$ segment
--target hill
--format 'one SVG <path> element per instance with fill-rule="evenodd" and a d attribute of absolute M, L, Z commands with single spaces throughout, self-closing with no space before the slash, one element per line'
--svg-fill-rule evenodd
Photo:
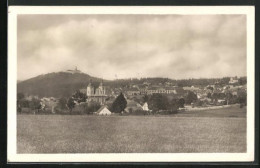
<path fill-rule="evenodd" d="M 66 97 L 70 96 L 78 89 L 86 88 L 91 79 L 93 85 L 97 87 L 98 85 L 102 80 L 102 79 L 90 76 L 90 75 L 83 73 L 74 73 L 58 72 L 56 73 L 51 73 L 43 75 L 40 75 L 36 77 L 26 80 L 17 83 L 17 90 L 18 94 L 19 92 L 30 95 L 37 95 L 40 97 Z"/>

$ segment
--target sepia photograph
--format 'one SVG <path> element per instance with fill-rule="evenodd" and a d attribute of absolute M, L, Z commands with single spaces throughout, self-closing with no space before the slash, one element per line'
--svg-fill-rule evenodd
<path fill-rule="evenodd" d="M 23 160 L 36 161 L 53 161 L 58 153 L 57 161 L 70 161 L 78 156 L 83 156 L 83 161 L 142 161 L 146 161 L 157 156 L 163 161 L 192 161 L 196 160 L 207 161 L 222 161 L 226 159 L 234 161 L 249 161 L 254 159 L 254 83 L 254 39 L 253 19 L 254 9 L 249 7 L 193 8 L 194 15 L 189 8 L 145 7 L 107 7 L 71 8 L 71 11 L 59 7 L 57 12 L 49 12 L 48 8 L 20 7 L 13 7 L 10 13 L 9 34 L 8 39 L 12 41 L 13 48 L 9 47 L 8 59 L 14 64 L 8 74 L 13 90 L 9 92 L 8 107 L 8 120 L 13 122 L 8 127 L 8 151 L 10 160 L 19 161 Z M 130 160 L 125 156 L 134 156 Z M 72 156 L 65 159 L 61 156 Z M 44 156 L 49 158 L 44 160 Z"/>

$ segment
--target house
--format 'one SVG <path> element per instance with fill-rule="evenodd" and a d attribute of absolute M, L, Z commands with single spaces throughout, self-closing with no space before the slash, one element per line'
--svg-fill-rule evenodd
<path fill-rule="evenodd" d="M 55 113 L 55 108 L 58 104 L 58 100 L 53 97 L 48 98 L 46 97 L 42 97 L 44 98 L 40 99 L 41 109 L 46 111 L 46 110 L 48 111 L 49 110 L 53 113 Z"/>
<path fill-rule="evenodd" d="M 211 102 L 211 98 L 203 97 L 205 98 L 201 98 L 200 101 L 207 102 Z"/>
<path fill-rule="evenodd" d="M 223 103 L 227 100 L 223 99 L 218 99 L 218 101 L 217 99 L 218 103 Z"/>
<path fill-rule="evenodd" d="M 163 94 L 167 94 L 168 92 L 167 88 L 166 88 L 162 86 L 154 86 L 147 89 L 147 94 L 149 95 L 159 93 Z"/>
<path fill-rule="evenodd" d="M 175 87 L 167 86 L 169 87 L 165 87 L 166 91 L 167 94 L 171 94 L 172 93 L 177 94 L 176 89 Z"/>
<path fill-rule="evenodd" d="M 39 99 L 39 97 L 38 96 L 28 95 L 30 96 L 25 96 L 25 100 L 32 101 L 32 99 Z"/>
<path fill-rule="evenodd" d="M 230 84 L 234 84 L 238 83 L 238 78 L 236 77 L 231 77 L 229 83 Z"/>
<path fill-rule="evenodd" d="M 156 91 L 158 92 L 156 93 L 167 93 L 167 90 L 163 87 L 157 87 Z"/>
<path fill-rule="evenodd" d="M 149 87 L 147 90 L 147 94 L 150 95 L 157 93 L 158 93 L 158 88 L 156 87 Z"/>
<path fill-rule="evenodd" d="M 217 101 L 217 105 L 226 105 L 227 103 L 228 102 L 224 99 L 218 99 Z"/>
<path fill-rule="evenodd" d="M 158 93 L 163 94 L 178 94 L 178 91 L 176 91 L 180 89 L 178 87 L 166 86 L 168 87 L 160 86 L 152 86 L 154 87 L 149 87 L 147 90 L 147 94 L 150 95 Z"/>
<path fill-rule="evenodd" d="M 165 82 L 166 87 L 167 86 L 171 86 L 173 84 L 170 82 Z"/>
<path fill-rule="evenodd" d="M 148 105 L 146 101 L 142 107 L 143 110 L 145 111 L 149 111 Z"/>
<path fill-rule="evenodd" d="M 233 91 L 231 94 L 234 96 L 238 96 L 238 92 L 237 91 Z"/>
<path fill-rule="evenodd" d="M 112 113 L 108 110 L 107 106 L 103 105 L 105 106 L 103 106 L 96 112 L 95 113 L 95 114 L 100 115 L 111 115 Z"/>

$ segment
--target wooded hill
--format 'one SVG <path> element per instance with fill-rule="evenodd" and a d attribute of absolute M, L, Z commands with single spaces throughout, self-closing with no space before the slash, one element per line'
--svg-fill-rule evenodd
<path fill-rule="evenodd" d="M 90 76 L 90 75 L 82 73 L 77 73 L 73 74 L 64 72 L 58 72 L 56 73 L 51 73 L 43 75 L 38 76 L 18 83 L 17 86 L 17 92 L 18 92 L 30 95 L 37 95 L 40 97 L 68 97 L 70 96 L 78 89 L 86 88 L 91 79 L 94 86 L 98 86 L 98 85 L 102 80 L 102 79 Z"/>

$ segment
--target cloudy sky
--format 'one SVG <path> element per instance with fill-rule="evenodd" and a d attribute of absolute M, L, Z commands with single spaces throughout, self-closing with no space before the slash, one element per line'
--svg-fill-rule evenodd
<path fill-rule="evenodd" d="M 191 78 L 202 78 L 232 76 L 246 76 L 246 15 L 18 15 L 18 80 L 24 80 L 42 74 L 72 69 L 76 66 L 83 72 L 96 77 L 101 77 L 107 79 L 123 78 L 136 77 L 167 77 L 176 79 Z"/>

